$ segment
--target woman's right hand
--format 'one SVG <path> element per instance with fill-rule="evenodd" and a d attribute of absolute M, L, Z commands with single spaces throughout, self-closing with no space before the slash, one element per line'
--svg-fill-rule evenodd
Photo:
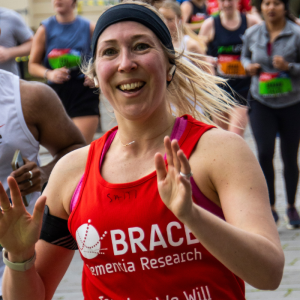
<path fill-rule="evenodd" d="M 69 71 L 66 67 L 62 67 L 62 68 L 55 69 L 53 70 L 49 70 L 46 74 L 46 78 L 50 81 L 54 83 L 61 84 L 70 79 Z"/>
<path fill-rule="evenodd" d="M 7 180 L 10 190 L 12 202 L 12 206 L 1 183 L 0 184 L 0 203 L 2 210 L 0 210 L 0 244 L 14 257 L 14 261 L 21 262 L 27 260 L 28 253 L 32 253 L 36 243 L 39 239 L 42 223 L 46 198 L 45 196 L 41 196 L 37 201 L 35 205 L 34 211 L 32 216 L 27 212 L 23 203 L 20 191 L 19 190 L 18 185 L 14 178 L 10 176 Z"/>
<path fill-rule="evenodd" d="M 253 63 L 255 64 L 249 64 L 246 69 L 247 73 L 251 76 L 253 76 L 257 75 L 260 69 L 261 69 L 261 65 L 257 63 Z"/>

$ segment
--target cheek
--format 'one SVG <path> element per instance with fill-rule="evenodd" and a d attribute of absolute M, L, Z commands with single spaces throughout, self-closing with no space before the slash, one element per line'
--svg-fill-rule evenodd
<path fill-rule="evenodd" d="M 96 63 L 96 73 L 101 89 L 105 88 L 105 86 L 109 85 L 109 80 L 113 74 L 114 72 L 112 66 L 113 65 L 109 62 L 102 61 L 98 60 Z"/>

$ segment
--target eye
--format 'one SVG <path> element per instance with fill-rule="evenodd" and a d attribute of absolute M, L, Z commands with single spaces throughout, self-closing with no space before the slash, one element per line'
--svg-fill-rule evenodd
<path fill-rule="evenodd" d="M 112 48 L 107 48 L 109 49 L 105 49 L 103 52 L 103 55 L 107 56 L 111 56 L 116 54 L 118 52 L 116 50 Z"/>
<path fill-rule="evenodd" d="M 141 43 L 137 45 L 136 45 L 135 49 L 138 51 L 142 51 L 147 50 L 150 46 L 146 44 L 142 43 Z"/>

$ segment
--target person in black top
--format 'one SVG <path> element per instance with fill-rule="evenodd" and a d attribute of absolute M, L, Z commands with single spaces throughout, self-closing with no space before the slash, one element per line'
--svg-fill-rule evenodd
<path fill-rule="evenodd" d="M 186 23 L 189 27 L 191 29 L 197 33 L 198 33 L 203 23 L 207 16 L 207 8 L 205 2 L 205 0 L 190 0 L 182 3 L 181 7 L 183 23 Z"/>
<path fill-rule="evenodd" d="M 228 78 L 228 85 L 223 88 L 242 105 L 234 109 L 234 113 L 231 117 L 224 116 L 225 120 L 228 118 L 228 123 L 214 120 L 222 128 L 236 133 L 242 136 L 247 123 L 247 104 L 246 100 L 250 85 L 251 79 L 247 75 L 241 63 L 240 58 L 242 47 L 242 37 L 246 30 L 257 22 L 254 16 L 241 14 L 238 10 L 238 0 L 219 0 L 220 15 L 209 18 L 204 22 L 200 32 L 200 36 L 206 36 L 208 48 L 207 54 L 215 58 L 216 74 L 224 78 Z"/>

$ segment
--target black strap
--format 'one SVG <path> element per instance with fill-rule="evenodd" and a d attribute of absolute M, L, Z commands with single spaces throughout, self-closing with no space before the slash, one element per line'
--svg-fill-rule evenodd
<path fill-rule="evenodd" d="M 45 240 L 46 242 L 72 250 L 77 250 L 78 248 L 76 241 L 70 233 L 68 229 L 68 220 L 62 219 L 55 216 L 50 215 L 49 207 L 46 204 L 44 212 L 42 228 L 41 232 L 40 239 Z"/>

